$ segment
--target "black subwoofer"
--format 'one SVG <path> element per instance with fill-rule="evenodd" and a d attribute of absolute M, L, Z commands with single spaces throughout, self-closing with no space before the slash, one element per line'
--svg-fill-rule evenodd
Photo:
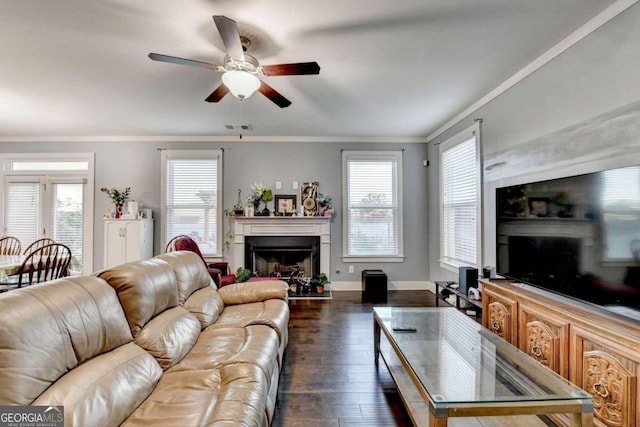
<path fill-rule="evenodd" d="M 362 297 L 363 301 L 374 302 L 387 302 L 387 277 L 383 270 L 362 270 Z"/>
<path fill-rule="evenodd" d="M 466 295 L 468 294 L 468 290 L 470 287 L 477 288 L 478 284 L 478 269 L 471 267 L 459 267 L 459 286 L 458 290 L 462 293 Z"/>

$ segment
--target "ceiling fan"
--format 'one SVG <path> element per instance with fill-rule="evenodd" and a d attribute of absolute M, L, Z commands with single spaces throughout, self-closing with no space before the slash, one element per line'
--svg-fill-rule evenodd
<path fill-rule="evenodd" d="M 256 76 L 274 76 L 319 74 L 320 66 L 315 62 L 280 64 L 261 66 L 256 58 L 246 53 L 251 42 L 248 38 L 240 36 L 237 24 L 234 20 L 221 15 L 217 15 L 213 18 L 228 54 L 224 57 L 224 66 L 193 60 L 154 53 L 148 55 L 152 60 L 204 68 L 223 73 L 222 82 L 204 101 L 211 102 L 219 102 L 229 91 L 234 96 L 242 100 L 249 97 L 257 90 L 281 108 L 288 107 L 292 102 Z"/>

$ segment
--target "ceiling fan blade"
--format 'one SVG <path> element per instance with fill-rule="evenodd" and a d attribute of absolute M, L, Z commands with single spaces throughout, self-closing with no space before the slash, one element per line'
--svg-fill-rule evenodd
<path fill-rule="evenodd" d="M 261 81 L 261 85 L 257 90 L 281 108 L 285 108 L 292 104 L 291 102 L 263 81 Z"/>
<path fill-rule="evenodd" d="M 196 67 L 206 68 L 215 71 L 224 71 L 224 67 L 217 65 L 209 63 L 193 60 L 181 58 L 165 55 L 154 53 L 149 53 L 149 58 L 156 61 L 171 63 Z"/>
<path fill-rule="evenodd" d="M 237 24 L 234 20 L 221 15 L 214 15 L 213 18 L 221 37 L 227 51 L 228 56 L 233 59 L 240 61 L 245 59 Z"/>
<path fill-rule="evenodd" d="M 205 100 L 207 102 L 217 102 L 221 100 L 229 91 L 229 90 L 224 84 L 220 84 Z"/>
<path fill-rule="evenodd" d="M 276 64 L 274 65 L 266 65 L 262 67 L 264 75 L 269 76 L 292 75 L 302 75 L 319 74 L 320 70 L 320 67 L 317 62 L 306 62 L 304 63 Z"/>

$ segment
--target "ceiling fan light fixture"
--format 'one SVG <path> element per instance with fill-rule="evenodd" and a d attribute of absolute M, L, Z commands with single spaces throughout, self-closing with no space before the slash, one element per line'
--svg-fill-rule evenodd
<path fill-rule="evenodd" d="M 244 99 L 250 97 L 260 86 L 260 80 L 253 74 L 239 70 L 232 70 L 230 71 L 226 71 L 222 76 L 222 81 L 235 98 Z"/>

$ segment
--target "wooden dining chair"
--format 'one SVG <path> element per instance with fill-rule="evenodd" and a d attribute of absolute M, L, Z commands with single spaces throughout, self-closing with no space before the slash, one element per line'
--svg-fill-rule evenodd
<path fill-rule="evenodd" d="M 15 278 L 11 282 L 16 284 L 18 288 L 25 286 L 57 279 L 69 275 L 69 266 L 71 262 L 71 251 L 69 247 L 63 244 L 57 243 L 53 243 L 36 249 L 27 255 L 25 259 L 14 275 Z"/>
<path fill-rule="evenodd" d="M 33 241 L 24 251 L 22 254 L 27 255 L 35 250 L 47 245 L 57 243 L 54 239 L 46 237 Z"/>
<path fill-rule="evenodd" d="M 21 254 L 21 243 L 19 239 L 15 237 L 11 236 L 6 236 L 1 238 L 0 239 L 0 255 L 17 255 Z"/>

